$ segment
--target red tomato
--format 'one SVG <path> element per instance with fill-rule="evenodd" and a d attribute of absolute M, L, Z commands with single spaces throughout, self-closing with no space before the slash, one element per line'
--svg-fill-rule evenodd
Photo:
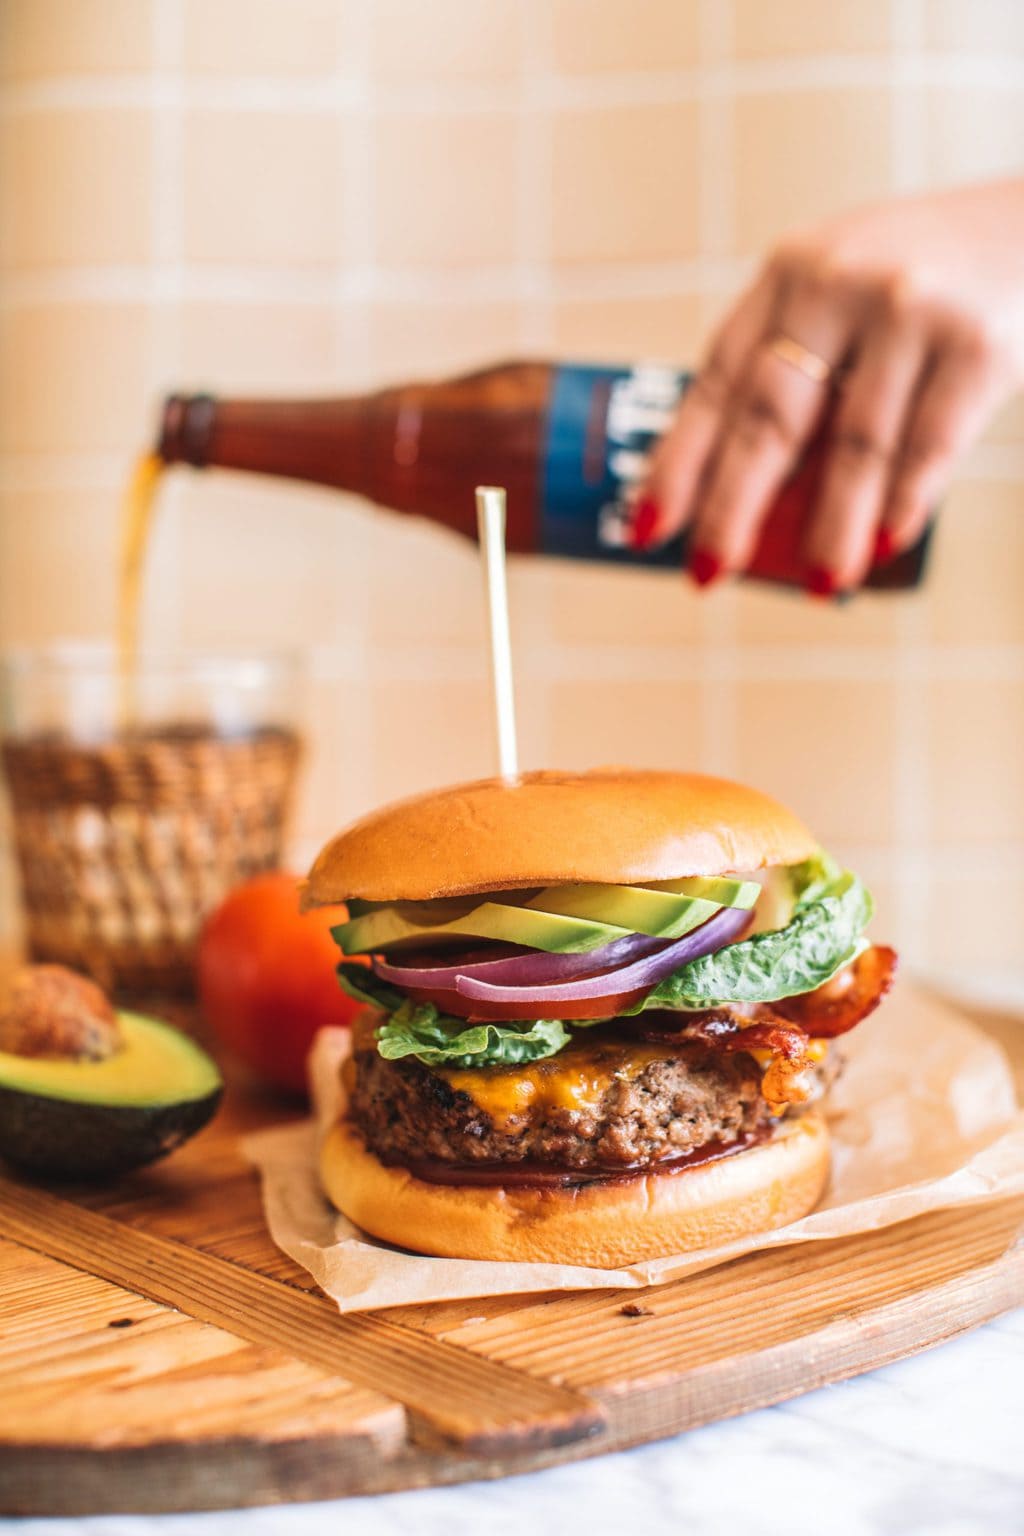
<path fill-rule="evenodd" d="M 359 1007 L 340 987 L 334 970 L 342 956 L 328 930 L 347 917 L 344 906 L 325 907 L 302 915 L 298 909 L 298 876 L 277 872 L 253 878 L 232 891 L 204 924 L 198 945 L 197 976 L 201 1007 L 218 1040 L 268 1084 L 300 1094 L 306 1090 L 305 1060 L 315 1033 L 325 1025 L 348 1025 Z"/>
<path fill-rule="evenodd" d="M 416 1001 L 432 1003 L 443 1012 L 471 1023 L 480 1023 L 515 1020 L 520 1021 L 546 1017 L 557 1010 L 557 1016 L 564 1019 L 584 1019 L 591 1020 L 615 1018 L 626 1008 L 640 1001 L 649 990 L 649 986 L 614 995 L 548 1004 L 544 1013 L 540 1013 L 535 1003 L 532 1008 L 520 1002 L 492 1002 L 466 998 L 452 989 L 421 987 L 404 987 L 404 991 Z"/>

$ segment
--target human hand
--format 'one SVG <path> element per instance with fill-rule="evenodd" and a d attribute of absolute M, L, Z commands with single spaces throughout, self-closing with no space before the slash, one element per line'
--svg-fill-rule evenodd
<path fill-rule="evenodd" d="M 633 536 L 637 548 L 660 544 L 690 526 L 690 572 L 700 585 L 748 565 L 775 495 L 824 421 L 826 441 L 820 492 L 806 530 L 804 546 L 808 590 L 827 596 L 857 586 L 874 563 L 885 563 L 917 540 L 957 463 L 998 407 L 1024 380 L 1024 181 L 1011 181 L 883 204 L 854 212 L 781 243 L 714 335 L 705 362 L 681 402 L 675 421 L 656 449 L 647 485 L 634 505 Z"/>

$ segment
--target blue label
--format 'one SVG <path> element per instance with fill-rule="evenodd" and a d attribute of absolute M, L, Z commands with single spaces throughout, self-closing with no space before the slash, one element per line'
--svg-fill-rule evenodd
<path fill-rule="evenodd" d="M 652 447 L 669 427 L 680 399 L 693 376 L 667 366 L 654 364 L 625 368 L 566 366 L 555 371 L 545 438 L 539 549 L 544 553 L 578 559 L 679 569 L 683 562 L 685 533 L 661 548 L 637 551 L 627 543 L 632 499 L 646 475 Z M 923 579 L 931 532 L 931 524 L 917 544 L 886 565 L 871 570 L 864 584 L 876 589 L 898 591 L 917 586 Z M 759 574 L 759 579 L 802 586 L 803 579 L 798 550 L 793 548 L 791 574 Z"/>
<path fill-rule="evenodd" d="M 574 366 L 557 369 L 550 400 L 544 463 L 540 547 L 547 554 L 618 563 L 645 564 L 680 568 L 684 540 L 680 537 L 659 549 L 637 552 L 627 544 L 630 500 L 647 472 L 651 447 L 667 428 L 690 376 L 667 366 L 651 364 L 627 369 Z"/>

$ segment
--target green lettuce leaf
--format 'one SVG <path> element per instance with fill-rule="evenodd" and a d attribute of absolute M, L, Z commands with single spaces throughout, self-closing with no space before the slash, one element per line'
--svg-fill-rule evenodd
<path fill-rule="evenodd" d="M 559 1019 L 503 1023 L 469 1024 L 465 1021 L 444 1016 L 432 1004 L 417 1004 L 409 1000 L 399 1008 L 377 1032 L 378 1052 L 389 1061 L 412 1055 L 429 1067 L 444 1066 L 459 1068 L 487 1067 L 526 1063 L 553 1055 L 569 1041 L 569 1032 Z"/>
<path fill-rule="evenodd" d="M 405 996 L 396 988 L 377 977 L 368 967 L 343 961 L 336 969 L 336 974 L 343 990 L 355 1000 L 390 1013 L 401 1007 L 406 1001 Z"/>
<path fill-rule="evenodd" d="M 336 970 L 342 987 L 352 998 L 386 1012 L 390 1017 L 377 1030 L 378 1051 L 385 1059 L 393 1060 L 412 1055 L 428 1066 L 475 1067 L 525 1063 L 553 1055 L 569 1041 L 569 1032 L 560 1019 L 472 1025 L 464 1020 L 446 1016 L 432 1004 L 418 1004 L 359 964 L 341 963 Z"/>
<path fill-rule="evenodd" d="M 796 914 L 786 928 L 764 932 L 688 963 L 653 989 L 636 1011 L 646 1008 L 704 1009 L 732 1002 L 745 1003 L 767 1002 L 808 992 L 825 983 L 862 949 L 862 934 L 872 914 L 871 894 L 853 874 L 845 873 L 809 878 L 808 889 L 819 887 L 822 893 L 806 904 L 799 896 Z"/>
<path fill-rule="evenodd" d="M 794 909 L 798 911 L 834 893 L 844 875 L 842 869 L 830 855 L 823 850 L 820 851 L 804 862 L 788 867 L 786 871 L 790 888 L 794 899 Z"/>

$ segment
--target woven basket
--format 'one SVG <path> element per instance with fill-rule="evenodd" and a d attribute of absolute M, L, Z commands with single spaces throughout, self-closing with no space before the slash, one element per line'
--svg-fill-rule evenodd
<path fill-rule="evenodd" d="M 87 747 L 54 737 L 4 742 L 2 752 L 11 797 L 16 850 L 21 873 L 29 949 L 33 959 L 65 963 L 90 973 L 106 988 L 124 997 L 191 992 L 195 941 L 201 921 L 235 882 L 279 866 L 301 746 L 296 733 L 268 728 L 237 739 L 182 727 Z"/>

